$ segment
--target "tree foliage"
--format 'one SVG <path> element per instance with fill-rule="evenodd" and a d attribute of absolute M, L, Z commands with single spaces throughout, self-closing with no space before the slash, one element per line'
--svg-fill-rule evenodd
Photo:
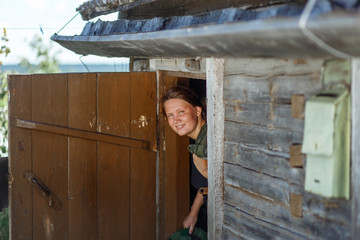
<path fill-rule="evenodd" d="M 7 101 L 8 103 L 7 94 L 7 85 L 6 74 L 1 72 L 2 59 L 7 56 L 10 52 L 10 50 L 7 46 L 7 43 L 9 40 L 6 33 L 6 29 L 4 27 L 3 32 L 3 33 L 1 37 L 0 48 L 0 138 L 1 136 L 0 143 L 0 157 L 3 156 L 7 156 L 7 146 L 8 124 L 8 108 Z"/>
<path fill-rule="evenodd" d="M 6 46 L 6 42 L 10 41 L 9 40 L 7 37 L 6 28 L 3 28 L 3 33 L 1 37 L 0 52 L 0 57 L 2 57 L 2 55 L 5 55 L 5 57 L 10 53 L 10 49 Z M 2 61 L 0 59 L 0 66 L 2 65 Z"/>
<path fill-rule="evenodd" d="M 55 73 L 60 71 L 59 66 L 59 59 L 55 56 L 59 53 L 58 51 L 54 52 L 52 50 L 52 43 L 50 42 L 48 46 L 40 35 L 35 35 L 32 39 L 29 44 L 29 46 L 35 54 L 35 63 L 33 63 L 27 58 L 23 57 L 21 60 L 20 65 L 28 70 L 29 73 Z"/>

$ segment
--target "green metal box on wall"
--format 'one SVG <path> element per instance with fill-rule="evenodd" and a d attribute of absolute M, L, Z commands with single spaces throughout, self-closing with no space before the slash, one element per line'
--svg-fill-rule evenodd
<path fill-rule="evenodd" d="M 339 89 L 325 90 L 318 93 L 313 96 L 307 101 L 305 111 L 305 124 L 303 146 L 302 151 L 307 155 L 305 181 L 305 190 L 326 197 L 343 197 L 349 200 L 350 188 L 350 98 L 348 88 L 341 88 Z"/>

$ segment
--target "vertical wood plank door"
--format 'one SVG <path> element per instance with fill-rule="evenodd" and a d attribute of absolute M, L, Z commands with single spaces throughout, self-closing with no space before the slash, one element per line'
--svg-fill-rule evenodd
<path fill-rule="evenodd" d="M 156 80 L 155 73 L 88 73 L 86 74 L 54 74 L 10 75 L 9 80 L 9 124 L 10 218 L 10 231 L 11 239 L 47 240 L 52 239 L 68 240 L 115 239 L 156 239 L 157 211 L 156 194 L 157 190 L 156 179 L 157 164 L 156 159 L 157 144 L 156 135 Z"/>

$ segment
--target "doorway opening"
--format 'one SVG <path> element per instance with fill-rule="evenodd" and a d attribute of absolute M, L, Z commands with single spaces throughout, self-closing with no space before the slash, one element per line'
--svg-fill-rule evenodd
<path fill-rule="evenodd" d="M 197 192 L 195 188 L 191 185 L 191 167 L 192 159 L 187 149 L 190 142 L 189 137 L 180 137 L 169 127 L 164 114 L 160 113 L 159 124 L 159 149 L 164 151 L 159 151 L 159 173 L 164 175 L 159 175 L 160 185 L 159 206 L 164 206 L 159 208 L 159 214 L 164 217 L 159 229 L 160 236 L 163 231 L 166 239 L 174 232 L 183 228 L 182 224 L 184 219 L 189 213 L 192 202 Z M 177 85 L 181 85 L 191 89 L 204 101 L 206 101 L 206 74 L 192 74 L 179 72 L 159 71 L 158 73 L 160 98 L 165 94 L 170 87 Z M 203 225 L 206 227 L 206 215 L 201 217 L 205 219 Z M 163 111 L 162 106 L 159 107 L 160 111 Z M 206 209 L 201 211 L 206 211 Z"/>
<path fill-rule="evenodd" d="M 189 88 L 193 90 L 198 96 L 201 100 L 205 109 L 205 114 L 206 112 L 206 81 L 205 81 L 201 79 L 196 79 L 192 78 L 190 79 L 189 80 Z M 195 168 L 196 168 L 193 162 L 193 159 L 192 154 L 189 154 L 190 176 L 190 183 L 189 187 L 190 191 L 190 207 L 191 207 L 197 193 L 198 189 L 194 186 L 193 181 L 192 179 L 196 177 Z M 196 226 L 204 230 L 205 231 L 207 231 L 207 210 L 205 205 L 203 205 L 200 209 Z M 203 177 L 199 180 L 202 181 L 202 186 L 206 185 L 207 188 L 207 179 Z M 189 138 L 189 143 L 191 144 L 195 143 L 195 141 Z"/>

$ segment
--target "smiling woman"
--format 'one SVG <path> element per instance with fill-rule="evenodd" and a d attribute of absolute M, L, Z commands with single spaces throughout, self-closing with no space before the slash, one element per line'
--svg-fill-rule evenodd
<path fill-rule="evenodd" d="M 205 108 L 201 102 L 200 98 L 190 89 L 180 86 L 174 86 L 164 95 L 162 99 L 164 110 L 169 125 L 174 132 L 181 136 L 187 136 L 196 141 L 195 144 L 189 145 L 188 149 L 193 158 L 192 167 L 192 176 L 191 183 L 198 191 L 192 204 L 190 212 L 183 221 L 183 228 L 189 228 L 189 233 L 192 234 L 198 222 L 199 211 L 204 204 L 206 205 L 207 189 L 207 129 Z"/>
<path fill-rule="evenodd" d="M 197 121 L 201 114 L 201 107 L 197 106 L 194 107 L 189 103 L 181 99 L 170 99 L 165 102 L 164 106 L 168 121 L 169 125 L 178 135 L 183 136 L 187 136 L 195 140 L 200 128 L 202 127 L 203 121 Z"/>

